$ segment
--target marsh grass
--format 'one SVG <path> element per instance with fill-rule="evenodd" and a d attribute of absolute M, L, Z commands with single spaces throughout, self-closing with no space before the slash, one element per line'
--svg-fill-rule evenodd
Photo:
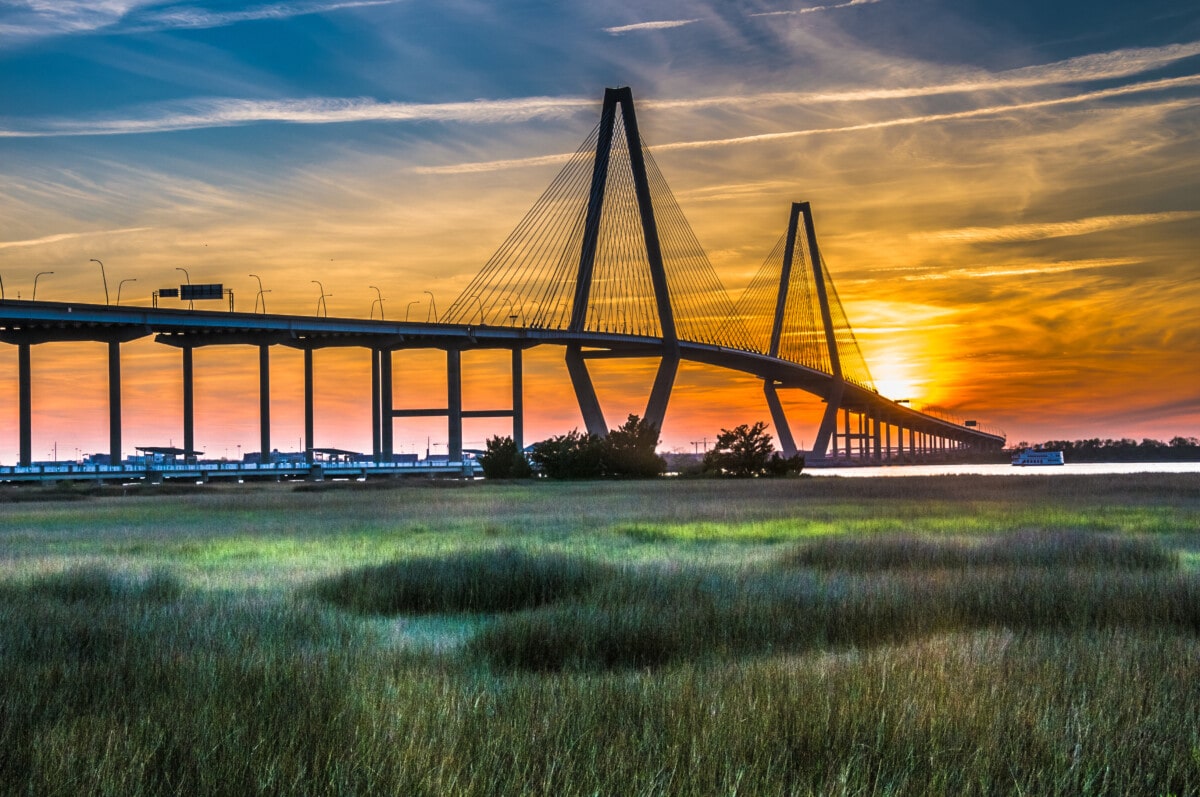
<path fill-rule="evenodd" d="M 1046 532 L 1023 531 L 998 537 L 970 540 L 933 539 L 909 534 L 887 536 L 882 538 L 828 537 L 805 543 L 784 556 L 781 561 L 786 566 L 848 571 L 874 571 L 894 569 L 933 569 L 978 567 L 1086 568 L 1144 570 L 1177 569 L 1180 555 L 1159 540 L 1106 534 L 1051 530 Z"/>
<path fill-rule="evenodd" d="M 1200 609 L 1192 558 L 1200 521 L 1200 484 L 1170 479 L 1076 480 L 1056 478 L 884 484 L 812 479 L 780 485 L 628 484 L 341 492 L 213 491 L 164 503 L 112 499 L 0 506 L 0 794 L 592 795 L 831 794 L 1200 794 Z M 570 589 L 544 590 L 535 605 L 510 598 L 477 615 L 478 601 L 440 598 L 453 614 L 422 614 L 414 624 L 433 637 L 442 621 L 469 642 L 421 652 L 391 643 L 411 611 L 387 616 L 318 598 L 320 586 L 370 577 L 406 579 L 426 593 L 446 575 L 467 574 L 468 590 L 502 590 L 506 571 L 534 573 L 564 560 L 588 577 Z M 951 563 L 956 546 L 998 550 L 1033 528 L 1077 552 L 996 553 L 990 563 Z M 817 527 L 861 545 L 946 544 L 871 566 L 872 553 L 833 548 L 810 532 Z M 1138 555 L 1112 555 L 1106 535 L 1132 535 Z M 1145 565 L 1156 544 L 1185 557 Z M 707 523 L 705 538 L 680 539 L 675 529 Z M 773 524 L 770 540 L 740 533 L 760 523 Z"/>
<path fill-rule="evenodd" d="M 554 553 L 535 554 L 509 547 L 497 549 L 454 553 L 438 557 L 425 556 L 354 569 L 318 582 L 312 589 L 314 595 L 335 605 L 366 614 L 493 612 L 508 612 L 551 603 L 579 595 L 607 578 L 611 568 L 601 563 Z"/>

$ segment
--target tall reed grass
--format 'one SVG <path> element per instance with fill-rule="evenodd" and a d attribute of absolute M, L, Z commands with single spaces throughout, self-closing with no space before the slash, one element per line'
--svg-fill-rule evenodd
<path fill-rule="evenodd" d="M 213 491 L 165 504 L 108 499 L 0 507 L 0 794 L 226 795 L 769 794 L 1197 794 L 1200 785 L 1200 601 L 1192 555 L 1200 522 L 1200 485 L 1138 479 L 1058 484 L 1026 478 L 952 483 L 916 481 L 904 487 L 815 479 L 763 485 L 604 485 L 370 492 Z M 409 624 L 436 625 L 466 629 L 466 644 L 427 649 L 396 643 Z M 676 524 L 708 524 L 705 538 L 675 535 Z M 770 536 L 742 533 L 756 523 L 774 523 Z"/>

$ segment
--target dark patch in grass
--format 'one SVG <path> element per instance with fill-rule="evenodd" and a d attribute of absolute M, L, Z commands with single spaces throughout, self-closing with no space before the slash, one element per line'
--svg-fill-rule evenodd
<path fill-rule="evenodd" d="M 640 542 L 652 543 L 669 541 L 673 538 L 659 529 L 652 526 L 640 525 L 629 525 L 621 527 L 618 531 L 625 536 L 633 540 Z"/>
<path fill-rule="evenodd" d="M 512 548 L 400 560 L 376 566 L 355 569 L 319 582 L 313 587 L 316 596 L 340 607 L 367 614 L 493 612 L 508 612 L 547 604 L 586 592 L 610 576 L 610 568 L 597 562 L 556 554 L 531 554 Z"/>
<path fill-rule="evenodd" d="M 183 594 L 183 583 L 174 575 L 165 571 L 154 571 L 145 577 L 138 579 L 95 566 L 85 566 L 40 577 L 25 585 L 5 585 L 0 588 L 0 599 L 8 601 L 27 598 L 53 599 L 68 603 L 82 602 L 93 603 L 105 603 L 122 600 L 160 603 L 171 602 Z"/>
<path fill-rule="evenodd" d="M 1167 570 L 1178 568 L 1179 556 L 1158 541 L 1114 535 L 1067 531 L 1046 533 L 1026 532 L 988 539 L 978 543 L 946 540 L 934 540 L 913 535 L 891 535 L 884 537 L 829 537 L 806 543 L 790 551 L 780 559 L 785 566 L 861 572 L 886 570 L 991 567 L 1059 568 L 1063 567 L 1144 570 Z"/>
<path fill-rule="evenodd" d="M 919 638 L 932 634 L 991 628 L 1076 631 L 1109 628 L 1162 628 L 1200 633 L 1200 579 L 1188 574 L 1150 570 L 1049 566 L 926 569 L 831 573 L 779 570 L 733 575 L 694 570 L 627 570 L 579 601 L 500 618 L 479 633 L 467 646 L 472 653 L 499 669 L 582 670 L 637 668 L 682 661 L 719 660 L 784 651 L 797 652 L 828 646 L 864 647 Z"/>

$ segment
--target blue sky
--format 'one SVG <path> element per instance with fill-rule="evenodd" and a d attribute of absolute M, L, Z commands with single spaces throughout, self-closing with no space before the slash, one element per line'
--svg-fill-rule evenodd
<path fill-rule="evenodd" d="M 186 265 L 195 281 L 223 281 L 252 297 L 250 272 L 262 275 L 274 312 L 308 312 L 323 279 L 333 315 L 366 316 L 375 283 L 399 309 L 434 293 L 445 306 L 484 262 L 595 123 L 604 86 L 632 85 L 644 135 L 722 279 L 734 291 L 745 285 L 781 232 L 791 200 L 812 200 L 829 265 L 880 387 L 993 421 L 1016 438 L 1200 435 L 1200 328 L 1195 320 L 1200 225 L 1200 9 L 1190 2 L 1084 3 L 851 0 L 847 2 L 426 2 L 422 0 L 297 0 L 264 3 L 0 0 L 0 273 L 8 292 L 29 294 L 35 273 L 46 270 L 38 295 L 58 300 L 98 301 L 92 257 L 102 258 L 136 304 Z M 753 389 L 731 406 L 746 417 L 723 417 L 687 403 L 722 377 L 686 373 L 663 436 L 678 448 L 702 432 L 767 416 Z M 77 354 L 57 350 L 43 358 L 46 383 L 78 369 Z M 569 406 L 540 420 L 548 434 L 579 424 Z M 69 407 L 37 424 L 40 437 L 73 416 Z M 15 418 L 0 418 L 0 460 L 5 458 Z M 178 421 L 145 422 L 144 436 L 159 438 Z M 634 387 L 613 376 L 616 404 Z M 235 428 L 214 437 L 211 448 L 243 434 Z M 1049 386 L 1054 397 L 1046 406 L 1028 403 Z M 10 374 L 10 353 L 0 352 L 0 374 Z"/>

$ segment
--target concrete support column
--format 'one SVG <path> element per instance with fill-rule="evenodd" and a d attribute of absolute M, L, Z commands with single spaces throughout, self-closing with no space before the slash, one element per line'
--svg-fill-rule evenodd
<path fill-rule="evenodd" d="M 851 429 L 850 412 L 848 408 L 843 408 L 843 420 L 845 451 L 846 459 L 849 460 L 853 457 L 853 448 L 851 440 Z"/>
<path fill-rule="evenodd" d="M 382 461 L 390 463 L 393 461 L 393 424 L 394 420 L 393 413 L 394 406 L 393 397 L 392 352 L 389 348 L 379 352 L 380 364 L 379 374 L 380 384 L 380 413 L 381 431 L 380 440 Z"/>
<path fill-rule="evenodd" d="M 185 452 L 185 458 L 194 456 L 195 452 L 194 429 L 194 383 L 193 360 L 193 346 L 186 345 L 181 348 L 182 357 L 183 401 L 183 440 Z"/>
<path fill-rule="evenodd" d="M 885 422 L 884 428 L 885 438 L 885 458 L 889 463 L 893 458 L 892 437 L 892 424 Z"/>
<path fill-rule="evenodd" d="M 462 460 L 462 445 L 463 423 L 462 394 L 461 353 L 458 349 L 449 349 L 447 353 L 448 433 L 448 452 L 450 461 L 455 462 Z"/>
<path fill-rule="evenodd" d="M 270 419 L 270 386 L 269 345 L 260 343 L 259 351 L 260 385 L 260 463 L 266 463 L 271 461 Z"/>
<path fill-rule="evenodd" d="M 876 462 L 880 462 L 882 458 L 881 416 L 878 410 L 871 410 L 871 420 L 873 428 L 872 432 L 873 442 L 873 458 Z"/>
<path fill-rule="evenodd" d="M 313 350 L 307 347 L 304 351 L 304 396 L 305 460 L 307 464 L 312 464 L 314 460 L 314 384 Z"/>
<path fill-rule="evenodd" d="M 19 438 L 19 465 L 26 467 L 32 466 L 32 410 L 31 387 L 31 346 L 27 343 L 19 343 L 18 348 Z"/>
<path fill-rule="evenodd" d="M 109 421 L 110 443 L 110 462 L 116 464 L 121 462 L 122 436 L 121 379 L 120 345 L 119 341 L 108 341 L 109 370 Z"/>
<path fill-rule="evenodd" d="M 523 408 L 523 350 L 515 347 L 512 351 L 511 365 L 512 381 L 512 404 L 513 416 L 512 437 L 519 452 L 524 450 L 523 431 L 524 427 Z"/>
<path fill-rule="evenodd" d="M 371 401 L 372 415 L 372 457 L 375 462 L 381 461 L 381 437 L 382 421 L 381 417 L 380 378 L 380 363 L 379 350 L 371 349 L 372 374 Z"/>

